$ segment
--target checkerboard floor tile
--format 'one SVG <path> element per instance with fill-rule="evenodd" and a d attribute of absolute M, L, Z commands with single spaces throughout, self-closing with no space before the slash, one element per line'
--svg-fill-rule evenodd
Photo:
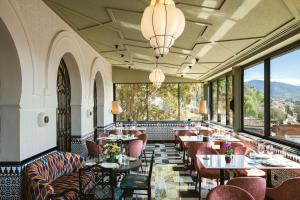
<path fill-rule="evenodd" d="M 151 158 L 152 153 L 154 150 L 155 157 L 154 161 L 154 165 L 151 184 L 152 188 L 152 199 L 159 200 L 194 200 L 198 199 L 198 192 L 195 188 L 194 179 L 195 181 L 196 174 L 194 171 L 190 177 L 190 171 L 186 169 L 184 165 L 182 159 L 183 155 L 172 143 L 168 144 L 148 144 L 145 149 L 148 166 L 143 161 L 143 167 L 144 171 L 149 166 Z M 216 186 L 216 182 L 212 180 L 206 179 L 202 179 L 202 186 L 201 195 L 204 200 L 209 190 Z M 136 200 L 147 199 L 147 197 L 142 195 L 135 195 L 131 198 L 126 198 Z"/>

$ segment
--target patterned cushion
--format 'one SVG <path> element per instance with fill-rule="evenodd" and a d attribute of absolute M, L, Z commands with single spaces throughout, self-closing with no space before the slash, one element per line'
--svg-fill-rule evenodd
<path fill-rule="evenodd" d="M 26 195 L 27 199 L 40 200 L 46 199 L 49 194 L 53 194 L 55 192 L 54 188 L 50 185 L 53 181 L 60 177 L 79 171 L 79 169 L 83 167 L 84 163 L 83 159 L 79 155 L 66 152 L 54 152 L 28 165 L 25 170 L 27 191 Z"/>
<path fill-rule="evenodd" d="M 55 193 L 58 193 L 56 194 L 63 192 L 68 189 L 77 189 L 79 192 L 79 173 L 76 172 L 68 175 L 62 176 L 58 178 L 51 184 L 54 189 Z M 95 184 L 95 177 L 93 173 L 91 172 L 85 172 L 85 176 L 83 176 L 82 184 L 84 185 L 88 185 L 85 188 L 85 192 L 93 188 Z M 78 195 L 79 194 L 74 191 L 71 191 L 67 193 L 64 196 L 56 198 L 54 199 L 59 200 L 66 200 L 64 199 L 71 200 L 76 199 Z"/>
<path fill-rule="evenodd" d="M 121 188 L 123 189 L 127 189 L 144 188 L 148 188 L 148 181 L 147 183 L 148 177 L 146 175 L 130 174 L 129 174 L 125 176 L 121 184 Z"/>

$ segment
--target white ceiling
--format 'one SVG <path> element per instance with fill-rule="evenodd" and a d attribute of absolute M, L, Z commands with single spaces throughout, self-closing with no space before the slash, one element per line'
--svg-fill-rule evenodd
<path fill-rule="evenodd" d="M 186 26 L 184 32 L 176 41 L 169 54 L 164 57 L 159 59 L 159 66 L 166 74 L 173 75 L 179 75 L 184 74 L 184 77 L 203 80 L 220 69 L 224 69 L 240 59 L 246 54 L 258 50 L 268 43 L 288 33 L 281 30 L 287 30 L 291 31 L 300 27 L 294 25 L 299 22 L 300 0 L 175 0 L 176 6 L 182 10 L 186 18 Z M 143 11 L 149 4 L 149 0 L 44 0 L 47 4 L 90 44 L 114 66 L 150 71 L 155 67 L 155 54 L 148 41 L 143 38 L 140 29 L 140 23 Z M 198 63 L 195 63 L 195 58 L 199 59 Z M 193 68 L 188 70 L 190 64 Z"/>

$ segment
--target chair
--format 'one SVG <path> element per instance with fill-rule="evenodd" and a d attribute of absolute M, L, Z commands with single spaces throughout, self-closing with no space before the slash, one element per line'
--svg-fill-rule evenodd
<path fill-rule="evenodd" d="M 196 158 L 197 153 L 198 154 L 201 154 L 201 152 L 205 152 L 206 147 L 207 148 L 211 148 L 211 144 L 210 143 L 202 142 L 195 142 L 191 143 L 187 151 L 188 156 L 191 158 L 191 171 L 194 167 L 194 162 Z"/>
<path fill-rule="evenodd" d="M 206 169 L 198 159 L 195 159 L 194 165 L 197 172 L 197 176 L 196 180 L 195 189 L 197 188 L 197 185 L 199 181 L 199 188 L 198 186 L 199 192 L 199 199 L 201 199 L 201 184 L 202 178 L 215 179 L 217 179 L 217 184 L 220 177 L 220 170 L 216 169 Z M 209 154 L 218 154 L 217 151 L 211 148 L 200 148 L 197 153 L 197 155 L 205 155 L 206 153 Z M 227 171 L 225 173 L 225 178 L 227 178 L 228 180 L 229 175 Z"/>
<path fill-rule="evenodd" d="M 236 186 L 245 190 L 251 194 L 254 198 L 256 200 L 263 200 L 265 199 L 266 187 L 266 181 L 264 178 L 258 177 L 243 177 L 241 178 L 236 178 L 232 179 L 227 182 L 227 185 L 231 185 Z"/>
<path fill-rule="evenodd" d="M 248 148 L 242 143 L 240 142 L 233 142 L 235 143 L 231 143 L 231 146 L 234 152 L 236 151 L 237 155 L 246 155 L 244 154 L 240 154 L 240 153 L 239 151 L 245 148 L 242 147 Z M 221 142 L 220 147 L 219 154 L 225 154 L 225 150 L 226 151 L 223 146 L 224 146 L 225 142 Z M 234 149 L 238 149 L 237 151 Z"/>
<path fill-rule="evenodd" d="M 145 150 L 148 139 L 148 135 L 146 133 L 142 133 L 144 134 L 141 134 L 137 136 L 139 139 L 143 141 L 143 146 L 142 151 L 145 161 L 145 162 L 147 166 L 147 162 Z"/>
<path fill-rule="evenodd" d="M 215 188 L 209 192 L 207 197 L 206 200 L 255 200 L 254 197 L 252 197 L 250 193 L 245 190 L 235 186 L 223 185 Z"/>
<path fill-rule="evenodd" d="M 187 149 L 188 151 L 189 145 L 193 142 L 182 142 L 183 152 L 184 150 L 183 155 L 183 161 L 185 164 L 186 158 L 185 160 L 186 154 Z M 196 133 L 193 132 L 189 130 L 183 130 L 182 132 L 183 136 L 196 136 Z"/>
<path fill-rule="evenodd" d="M 137 137 L 142 134 L 145 134 L 143 132 L 135 130 L 136 131 L 131 131 L 134 136 Z"/>
<path fill-rule="evenodd" d="M 141 156 L 143 147 L 143 141 L 141 140 L 134 140 L 129 142 L 126 149 L 127 149 L 127 155 L 131 157 L 136 157 L 136 158 Z"/>
<path fill-rule="evenodd" d="M 102 151 L 103 151 L 103 147 L 101 145 L 97 145 L 94 141 L 88 140 L 86 140 L 86 144 L 88 152 L 88 156 L 91 158 L 97 158 Z"/>
<path fill-rule="evenodd" d="M 292 178 L 287 180 L 277 187 L 273 188 L 267 188 L 266 193 L 266 197 L 267 197 L 272 200 L 300 200 L 300 191 L 299 187 L 300 183 L 300 177 L 295 177 L 297 178 Z"/>
<path fill-rule="evenodd" d="M 127 130 L 122 130 L 123 135 L 128 135 L 129 133 L 129 131 Z"/>
<path fill-rule="evenodd" d="M 121 130 L 112 130 L 108 133 L 110 134 L 115 135 L 122 135 L 123 134 Z"/>
<path fill-rule="evenodd" d="M 154 157 L 154 152 L 152 152 L 151 160 L 150 164 L 150 168 L 148 174 L 149 175 L 133 174 L 127 174 L 123 179 L 120 185 L 120 187 L 123 191 L 123 198 L 126 199 L 126 195 L 129 194 L 134 194 L 134 191 L 142 190 L 146 190 L 148 194 L 144 194 L 145 195 L 147 195 L 149 200 L 151 199 L 151 179 L 153 167 Z M 139 195 L 143 195 L 140 192 Z"/>

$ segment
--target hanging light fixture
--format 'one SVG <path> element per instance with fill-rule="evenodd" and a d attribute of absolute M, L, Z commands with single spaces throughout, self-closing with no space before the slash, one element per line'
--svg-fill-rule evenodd
<path fill-rule="evenodd" d="M 157 64 L 158 60 L 158 56 L 155 58 L 157 58 L 155 70 L 154 68 L 153 71 L 150 73 L 149 78 L 149 79 L 153 84 L 156 88 L 160 88 L 160 87 L 162 83 L 165 79 L 165 76 L 163 72 L 161 72 L 163 71 L 159 69 Z"/>
<path fill-rule="evenodd" d="M 141 22 L 141 30 L 144 37 L 148 40 L 150 40 L 150 45 L 154 48 L 157 55 L 164 55 L 169 52 L 169 48 L 173 45 L 175 41 L 182 33 L 184 29 L 185 25 L 185 19 L 184 15 L 181 10 L 175 7 L 173 0 L 151 0 L 150 4 L 144 11 L 143 16 Z"/>

